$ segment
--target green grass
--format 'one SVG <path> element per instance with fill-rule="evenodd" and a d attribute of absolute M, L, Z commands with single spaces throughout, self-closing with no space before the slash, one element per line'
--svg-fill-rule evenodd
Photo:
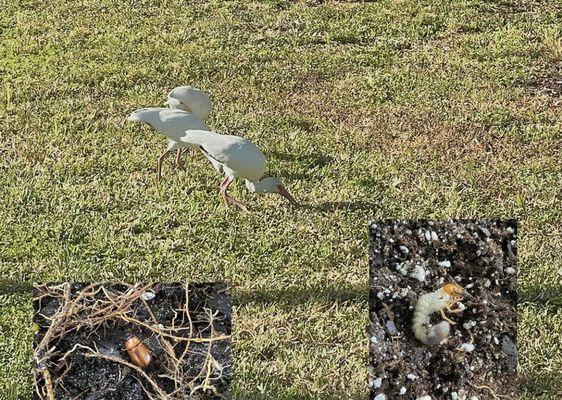
<path fill-rule="evenodd" d="M 561 149 L 562 7 L 555 1 L 494 0 L 490 1 L 381 0 L 373 3 L 268 1 L 264 2 L 141 2 L 84 1 L 62 5 L 47 1 L 4 1 L 0 1 L 0 200 L 0 273 L 4 280 L 0 316 L 0 397 L 30 398 L 31 332 L 29 296 L 18 282 L 74 280 L 229 280 L 236 304 L 234 319 L 235 355 L 235 399 L 367 399 L 367 307 L 368 219 L 398 218 L 515 217 L 520 220 L 519 340 L 522 399 L 554 399 L 562 393 L 561 296 L 562 209 L 560 199 L 562 171 L 558 155 Z M 269 167 L 306 207 L 294 211 L 278 198 L 248 194 L 241 186 L 232 192 L 253 210 L 248 215 L 224 208 L 218 195 L 219 178 L 199 154 L 188 155 L 188 172 L 180 173 L 166 163 L 162 185 L 155 184 L 155 159 L 165 146 L 163 136 L 124 120 L 132 109 L 162 104 L 166 92 L 178 84 L 195 84 L 211 93 L 215 105 L 209 124 L 217 131 L 252 138 L 269 155 Z"/>

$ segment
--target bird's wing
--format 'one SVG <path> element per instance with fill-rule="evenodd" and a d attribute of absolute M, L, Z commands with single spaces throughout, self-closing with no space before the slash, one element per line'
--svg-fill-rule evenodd
<path fill-rule="evenodd" d="M 197 146 L 209 157 L 232 170 L 236 172 L 237 175 L 250 180 L 259 180 L 265 171 L 266 163 L 265 157 L 257 146 L 248 140 L 237 136 L 226 135 L 222 135 L 212 132 L 196 130 L 188 130 L 181 139 L 184 142 Z"/>
<path fill-rule="evenodd" d="M 164 108 L 159 113 L 159 120 L 155 128 L 159 130 L 163 133 L 170 139 L 179 142 L 180 138 L 184 136 L 186 130 L 198 130 L 207 131 L 210 129 L 197 116 L 191 113 L 180 110 Z"/>

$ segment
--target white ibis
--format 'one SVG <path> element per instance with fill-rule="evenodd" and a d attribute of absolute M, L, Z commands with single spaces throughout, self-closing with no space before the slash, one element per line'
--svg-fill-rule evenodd
<path fill-rule="evenodd" d="M 206 156 L 217 170 L 224 173 L 225 177 L 220 184 L 220 193 L 225 205 L 232 204 L 247 212 L 246 207 L 239 201 L 227 195 L 228 186 L 237 178 L 244 179 L 248 190 L 253 193 L 276 193 L 287 199 L 293 206 L 299 205 L 280 181 L 275 177 L 262 178 L 266 168 L 266 159 L 263 153 L 255 144 L 248 140 L 237 136 L 229 135 L 222 135 L 212 132 L 197 130 L 187 130 L 180 140 L 190 146 L 199 148 Z"/>
<path fill-rule="evenodd" d="M 175 88 L 168 94 L 168 98 L 165 104 L 172 108 L 179 109 L 193 113 L 203 121 L 207 118 L 211 111 L 212 105 L 210 97 L 207 93 L 191 86 L 180 86 Z"/>
<path fill-rule="evenodd" d="M 168 143 L 166 151 L 159 156 L 157 160 L 157 179 L 160 183 L 161 177 L 162 163 L 165 157 L 171 152 L 176 149 L 178 149 L 175 162 L 177 166 L 183 169 L 183 165 L 180 158 L 182 148 L 191 147 L 188 143 L 181 141 L 180 138 L 185 135 L 185 131 L 189 129 L 208 130 L 208 127 L 195 114 L 178 109 L 164 108 L 145 108 L 136 110 L 129 115 L 127 121 L 142 122 L 147 123 L 154 129 L 164 134 L 168 139 Z"/>

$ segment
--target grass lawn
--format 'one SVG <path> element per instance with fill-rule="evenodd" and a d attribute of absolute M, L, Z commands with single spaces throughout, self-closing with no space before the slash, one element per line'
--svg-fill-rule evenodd
<path fill-rule="evenodd" d="M 0 4 L 0 277 L 0 398 L 27 399 L 31 394 L 31 311 L 29 283 L 42 281 L 132 281 L 229 280 L 234 298 L 234 398 L 239 399 L 367 399 L 368 220 L 392 218 L 514 217 L 519 219 L 519 340 L 521 399 L 553 399 L 562 394 L 562 269 L 561 142 L 562 112 L 562 4 L 553 0 L 383 0 L 371 3 L 266 1 L 262 2 L 149 2 L 97 1 L 67 2 L 3 0 Z M 305 206 L 295 211 L 277 196 L 249 195 L 241 183 L 232 193 L 252 209 L 248 215 L 222 206 L 218 192 L 220 178 L 200 154 L 187 154 L 188 172 L 175 171 L 169 158 L 161 185 L 155 182 L 155 160 L 166 144 L 162 135 L 124 120 L 132 109 L 162 104 L 168 91 L 178 84 L 193 84 L 210 92 L 215 104 L 209 123 L 216 131 L 252 138 L 269 157 L 269 168 Z"/>

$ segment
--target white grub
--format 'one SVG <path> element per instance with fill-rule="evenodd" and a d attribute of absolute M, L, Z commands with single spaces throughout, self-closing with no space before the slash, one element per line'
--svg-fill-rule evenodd
<path fill-rule="evenodd" d="M 400 395 L 404 395 L 407 391 L 406 387 L 402 386 L 399 392 Z"/>
<path fill-rule="evenodd" d="M 471 352 L 475 349 L 475 345 L 471 343 L 463 343 L 461 346 L 461 350 L 467 352 Z"/>
<path fill-rule="evenodd" d="M 467 330 L 468 330 L 475 326 L 476 324 L 476 322 L 472 320 L 469 320 L 469 321 L 463 324 L 463 327 Z"/>
<path fill-rule="evenodd" d="M 418 378 L 417 376 L 411 373 L 410 372 L 407 376 L 408 379 L 413 381 L 414 380 Z"/>
<path fill-rule="evenodd" d="M 400 250 L 405 254 L 409 254 L 410 251 L 409 250 L 407 247 L 402 245 L 402 246 L 399 247 Z"/>
<path fill-rule="evenodd" d="M 416 398 L 416 400 L 432 400 L 432 397 L 429 395 L 426 395 Z"/>
<path fill-rule="evenodd" d="M 445 260 L 438 262 L 438 265 L 442 267 L 447 268 L 451 267 L 451 262 L 448 260 Z"/>
<path fill-rule="evenodd" d="M 372 400 L 386 400 L 387 398 L 385 394 L 383 393 L 376 395 L 374 399 Z"/>
<path fill-rule="evenodd" d="M 427 275 L 427 271 L 424 269 L 422 265 L 418 264 L 416 264 L 413 271 L 410 273 L 410 277 L 414 278 L 421 282 L 425 282 L 425 279 Z"/>
<path fill-rule="evenodd" d="M 374 379 L 373 382 L 373 387 L 376 388 L 380 388 L 382 384 L 382 378 L 379 377 L 379 378 Z"/>
<path fill-rule="evenodd" d="M 516 272 L 514 268 L 510 267 L 507 267 L 505 270 L 506 273 L 512 275 L 516 273 L 514 272 Z"/>

